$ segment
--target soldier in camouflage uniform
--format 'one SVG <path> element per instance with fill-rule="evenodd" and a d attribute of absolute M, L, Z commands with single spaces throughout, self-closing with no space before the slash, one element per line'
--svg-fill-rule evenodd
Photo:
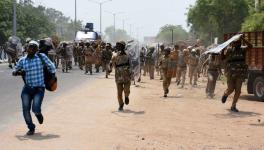
<path fill-rule="evenodd" d="M 186 75 L 187 69 L 188 57 L 189 53 L 188 55 L 188 50 L 183 48 L 184 47 L 181 47 L 178 53 L 177 71 L 177 77 L 176 81 L 178 86 L 181 82 L 181 88 L 184 88 Z"/>
<path fill-rule="evenodd" d="M 193 49 L 192 48 L 191 53 L 189 56 L 188 63 L 189 69 L 190 85 L 194 85 L 195 86 L 197 85 L 198 75 L 198 69 L 199 59 L 199 55 L 197 51 L 195 50 L 197 49 Z M 193 80 L 194 78 L 194 82 L 192 82 Z"/>
<path fill-rule="evenodd" d="M 206 90 L 206 94 L 208 98 L 212 98 L 214 97 L 214 93 L 216 85 L 216 82 L 219 76 L 219 73 L 221 73 L 220 56 L 216 54 L 210 54 L 209 58 L 204 62 L 203 66 L 206 65 L 208 66 L 208 80 Z"/>
<path fill-rule="evenodd" d="M 177 73 L 177 65 L 178 57 L 179 45 L 175 45 L 173 51 L 170 52 L 170 56 L 172 63 L 171 61 L 172 67 L 171 65 L 172 69 L 171 67 L 172 71 L 172 78 L 175 78 Z"/>
<path fill-rule="evenodd" d="M 77 66 L 78 60 L 78 44 L 76 41 L 74 44 L 73 50 L 73 54 L 74 62 L 75 66 Z"/>
<path fill-rule="evenodd" d="M 70 60 L 71 59 L 70 52 L 70 46 L 69 48 L 68 43 L 64 42 L 63 42 L 60 47 L 58 52 L 61 56 L 62 70 L 64 72 L 68 72 Z"/>
<path fill-rule="evenodd" d="M 153 54 L 155 50 L 155 49 L 154 47 L 150 47 L 148 52 L 146 56 L 146 63 L 149 73 L 151 81 L 152 80 L 154 79 L 154 75 L 155 65 L 155 57 L 154 59 Z"/>
<path fill-rule="evenodd" d="M 85 57 L 84 56 L 84 52 L 83 54 L 85 47 L 85 45 L 83 41 L 82 40 L 79 44 L 77 51 L 78 57 L 78 61 L 79 67 L 82 71 L 83 69 Z"/>
<path fill-rule="evenodd" d="M 228 87 L 224 94 L 222 98 L 222 103 L 225 103 L 229 95 L 233 93 L 235 90 L 235 92 L 232 105 L 231 107 L 231 111 L 235 112 L 239 112 L 236 106 L 237 103 L 241 93 L 241 90 L 242 84 L 247 76 L 247 68 L 248 70 L 246 63 L 246 47 L 241 47 L 242 43 L 242 40 L 247 46 L 247 48 L 252 48 L 252 45 L 242 37 L 241 38 L 241 39 L 235 42 L 233 42 L 231 48 L 227 49 L 226 57 L 227 61 L 226 72 L 225 71 L 227 78 L 227 85 Z"/>
<path fill-rule="evenodd" d="M 138 82 L 141 82 L 142 69 L 143 71 L 143 76 L 147 75 L 146 74 L 146 70 L 145 59 L 145 49 L 143 46 L 140 52 L 140 79 L 139 77 Z"/>
<path fill-rule="evenodd" d="M 158 56 L 158 63 L 160 64 L 161 61 L 164 55 L 164 51 L 165 47 L 163 44 L 159 46 L 160 48 L 160 50 Z M 163 80 L 163 76 L 162 69 L 158 68 L 160 67 L 158 65 L 157 68 L 158 72 L 159 70 L 160 80 Z"/>
<path fill-rule="evenodd" d="M 102 54 L 102 60 L 103 68 L 105 68 L 106 76 L 107 79 L 110 72 L 110 62 L 112 58 L 112 50 L 111 52 L 112 47 L 110 43 L 107 43 L 105 49 L 103 49 Z"/>
<path fill-rule="evenodd" d="M 89 71 L 91 76 L 92 74 L 92 65 L 94 62 L 94 52 L 92 48 L 91 47 L 89 42 L 88 41 L 85 45 L 84 53 L 85 57 L 85 74 L 88 74 Z"/>
<path fill-rule="evenodd" d="M 118 51 L 117 55 L 115 55 L 112 59 L 113 66 L 115 67 L 115 79 L 117 87 L 117 91 L 119 106 L 119 111 L 123 111 L 124 104 L 123 99 L 123 91 L 125 95 L 125 104 L 128 105 L 129 103 L 130 88 L 131 82 L 131 68 L 129 56 L 126 54 L 125 50 L 126 46 L 125 42 L 121 41 L 116 43 L 116 47 Z"/>
<path fill-rule="evenodd" d="M 95 59 L 95 63 L 96 73 L 99 73 L 99 70 L 102 63 L 101 61 L 102 57 L 102 53 L 100 45 L 96 44 L 97 43 L 92 43 L 92 46 L 95 52 L 94 53 Z"/>
<path fill-rule="evenodd" d="M 173 68 L 172 61 L 173 61 L 169 55 L 170 55 L 171 48 L 170 50 L 170 48 L 166 48 L 164 51 L 164 55 L 162 59 L 161 60 L 160 64 L 163 74 L 163 83 L 164 97 L 167 97 L 167 95 L 169 92 L 169 86 L 170 86 L 173 73 Z"/>

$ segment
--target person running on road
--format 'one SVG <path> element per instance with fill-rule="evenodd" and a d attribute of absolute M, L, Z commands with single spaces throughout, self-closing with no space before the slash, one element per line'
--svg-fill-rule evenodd
<path fill-rule="evenodd" d="M 31 107 L 39 123 L 42 124 L 44 119 L 42 114 L 41 111 L 41 107 L 44 96 L 45 91 L 44 76 L 42 61 L 46 63 L 45 64 L 49 71 L 50 72 L 55 76 L 55 66 L 49 59 L 45 54 L 37 53 L 39 45 L 36 41 L 31 41 L 30 43 L 29 41 L 29 46 L 27 52 L 28 54 L 24 57 L 21 58 L 17 64 L 13 73 L 14 76 L 22 75 L 24 80 L 25 84 L 22 91 L 21 97 L 22 101 L 23 115 L 26 123 L 29 130 L 26 135 L 33 135 L 35 132 L 36 125 L 32 122 L 32 118 L 30 113 Z"/>

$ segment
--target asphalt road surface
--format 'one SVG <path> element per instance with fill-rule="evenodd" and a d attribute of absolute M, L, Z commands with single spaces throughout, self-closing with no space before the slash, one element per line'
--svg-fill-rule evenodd
<path fill-rule="evenodd" d="M 17 121 L 23 121 L 21 102 L 20 94 L 23 86 L 23 82 L 21 77 L 13 77 L 12 74 L 12 70 L 8 68 L 7 64 L 0 64 L 0 131 L 7 127 L 9 123 L 13 123 Z M 51 100 L 58 96 L 62 95 L 68 91 L 74 88 L 78 88 L 78 85 L 90 83 L 96 79 L 101 75 L 99 74 L 95 74 L 91 76 L 89 75 L 85 75 L 83 71 L 79 70 L 77 67 L 73 67 L 75 68 L 69 73 L 63 73 L 59 70 L 57 71 L 58 81 L 58 90 L 55 92 L 50 92 L 46 91 L 45 97 L 43 103 L 43 107 L 44 109 L 48 107 L 48 106 L 53 104 Z"/>

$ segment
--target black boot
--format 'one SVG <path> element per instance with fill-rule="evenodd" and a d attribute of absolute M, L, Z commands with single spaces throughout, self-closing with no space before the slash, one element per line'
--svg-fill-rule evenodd
<path fill-rule="evenodd" d="M 228 96 L 224 95 L 222 97 L 222 103 L 225 103 L 227 100 Z"/>
<path fill-rule="evenodd" d="M 120 105 L 118 110 L 121 111 L 125 110 L 123 109 L 124 105 L 125 104 L 122 104 Z"/>
<path fill-rule="evenodd" d="M 129 97 L 125 97 L 125 104 L 128 105 L 129 103 Z"/>
<path fill-rule="evenodd" d="M 35 131 L 35 129 L 31 129 L 26 133 L 29 137 L 30 136 L 34 135 Z"/>
<path fill-rule="evenodd" d="M 231 109 L 232 112 L 239 112 L 239 110 L 235 107 L 237 106 L 232 106 Z"/>

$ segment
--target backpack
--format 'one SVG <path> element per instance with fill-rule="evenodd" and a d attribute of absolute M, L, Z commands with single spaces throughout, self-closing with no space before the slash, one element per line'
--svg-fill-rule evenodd
<path fill-rule="evenodd" d="M 43 56 L 40 55 L 42 54 L 37 53 L 39 54 L 37 54 L 41 61 L 43 66 L 44 80 L 44 82 L 46 90 L 51 91 L 55 91 L 57 88 L 57 78 L 54 74 L 50 73 L 44 60 L 43 61 Z"/>

